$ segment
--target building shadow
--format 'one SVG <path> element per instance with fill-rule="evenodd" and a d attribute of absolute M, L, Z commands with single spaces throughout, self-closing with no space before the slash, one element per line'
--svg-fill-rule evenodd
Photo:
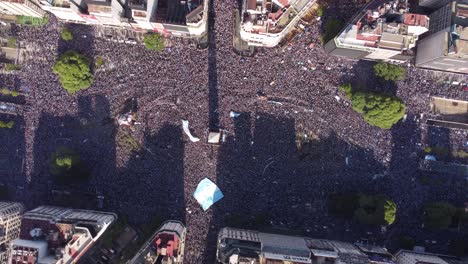
<path fill-rule="evenodd" d="M 228 136 L 226 140 L 220 147 L 218 155 L 216 183 L 224 194 L 224 198 L 210 208 L 213 214 L 207 239 L 207 245 L 203 254 L 203 263 L 214 263 L 218 231 L 225 226 L 251 229 L 269 232 L 339 239 L 343 237 L 347 240 L 360 238 L 361 233 L 357 232 L 350 234 L 345 232 L 347 225 L 340 220 L 336 221 L 327 214 L 327 198 L 330 193 L 353 191 L 358 192 L 371 192 L 378 191 L 378 183 L 372 180 L 375 171 L 383 170 L 382 165 L 373 159 L 373 153 L 348 143 L 339 138 L 333 133 L 323 138 L 307 141 L 309 150 L 298 146 L 299 138 L 304 138 L 301 131 L 296 131 L 295 119 L 274 116 L 266 113 L 257 113 L 255 117 L 248 113 L 241 113 L 239 117 L 232 119 L 234 124 L 233 136 Z M 331 229 L 323 230 L 322 225 L 330 225 L 331 222 L 340 223 Z M 348 156 L 354 163 L 346 162 Z"/>
<path fill-rule="evenodd" d="M 116 130 L 115 125 L 110 115 L 110 106 L 108 100 L 100 95 L 95 96 L 83 96 L 78 99 L 78 111 L 76 115 L 56 116 L 44 112 L 40 116 L 33 147 L 34 168 L 30 186 L 32 207 L 45 203 L 82 208 L 90 208 L 95 209 L 103 206 L 95 199 L 103 192 L 108 175 L 115 173 L 115 139 Z M 87 181 L 79 184 L 62 185 L 56 183 L 50 172 L 50 163 L 52 154 L 59 148 L 66 148 L 71 149 L 78 153 L 83 164 L 90 175 Z"/>
<path fill-rule="evenodd" d="M 354 91 L 372 91 L 379 92 L 392 95 L 396 95 L 398 87 L 396 83 L 392 81 L 387 81 L 374 75 L 374 66 L 377 62 L 363 60 L 359 60 L 353 67 L 349 74 L 343 76 L 341 80 L 342 84 L 350 83 L 352 86 Z"/>
<path fill-rule="evenodd" d="M 23 202 L 27 195 L 26 184 L 26 179 L 24 171 L 25 157 L 25 123 L 23 117 L 18 115 L 16 116 L 12 115 L 0 114 L 0 120 L 7 123 L 11 121 L 15 123 L 12 128 L 0 128 L 0 196 L 3 200 L 8 199 Z"/>
<path fill-rule="evenodd" d="M 394 200 L 397 206 L 396 222 L 392 225 L 386 241 L 386 246 L 390 249 L 397 250 L 399 247 L 399 240 L 404 237 L 410 237 L 416 240 L 421 237 L 422 209 L 422 203 L 427 194 L 425 189 L 420 187 L 419 180 L 421 173 L 418 167 L 422 157 L 422 149 L 420 144 L 422 131 L 420 129 L 418 123 L 412 121 L 410 116 L 407 121 L 401 121 L 391 128 L 392 143 L 391 158 L 387 178 L 386 185 L 390 194 L 389 197 Z"/>
<path fill-rule="evenodd" d="M 209 126 L 210 130 L 215 130 L 219 128 L 219 119 L 218 84 L 217 59 L 216 40 L 215 21 L 214 0 L 210 0 L 209 3 L 208 26 L 208 85 L 209 95 L 208 93 L 209 101 Z"/>
<path fill-rule="evenodd" d="M 426 148 L 426 153 L 434 155 L 437 160 L 446 161 L 451 161 L 451 152 L 450 133 L 450 129 L 448 128 L 432 126 L 428 126 L 427 133 L 427 142 L 428 148 Z"/>
<path fill-rule="evenodd" d="M 95 33 L 93 26 L 88 25 L 69 23 L 64 26 L 71 31 L 73 35 L 73 40 L 69 41 L 65 41 L 59 36 L 58 40 L 57 57 L 70 50 L 72 50 L 84 55 L 90 60 L 90 64 L 91 72 L 94 73 L 95 67 L 95 47 L 94 49 Z"/>
<path fill-rule="evenodd" d="M 20 79 L 17 75 L 13 74 L 3 74 L 1 75 L 0 84 L 0 90 L 3 89 L 8 89 L 9 93 L 8 94 L 0 93 L 0 101 L 2 102 L 6 102 L 15 104 L 19 105 L 23 105 L 26 103 L 26 99 L 24 94 L 20 93 L 21 88 L 21 84 L 22 84 Z M 18 94 L 12 95 L 12 91 L 18 92 Z"/>
<path fill-rule="evenodd" d="M 115 175 L 110 175 L 106 182 L 111 182 L 105 192 L 105 196 L 116 203 L 111 206 L 120 213 L 125 214 L 132 223 L 139 225 L 151 222 L 156 218 L 162 221 L 167 220 L 177 220 L 185 223 L 184 167 L 183 161 L 184 153 L 184 143 L 182 139 L 182 132 L 179 126 L 167 124 L 162 126 L 156 134 L 145 134 L 144 141 L 139 150 L 134 153 L 122 169 L 118 169 Z"/>

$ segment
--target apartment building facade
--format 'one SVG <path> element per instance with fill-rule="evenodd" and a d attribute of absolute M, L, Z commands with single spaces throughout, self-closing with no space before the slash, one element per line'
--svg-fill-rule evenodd
<path fill-rule="evenodd" d="M 288 264 L 309 263 L 332 264 L 336 263 L 359 264 L 395 264 L 395 258 L 384 248 L 372 245 L 360 244 L 355 244 L 337 241 L 273 234 L 259 232 L 255 231 L 230 228 L 222 228 L 218 234 L 217 257 L 218 262 L 226 264 L 238 264 L 242 263 L 261 264 Z"/>
<path fill-rule="evenodd" d="M 8 244 L 13 240 L 19 237 L 20 232 L 21 218 L 24 211 L 24 207 L 21 203 L 11 202 L 6 202 L 2 201 L 0 204 L 0 263 L 7 263 L 8 257 Z"/>

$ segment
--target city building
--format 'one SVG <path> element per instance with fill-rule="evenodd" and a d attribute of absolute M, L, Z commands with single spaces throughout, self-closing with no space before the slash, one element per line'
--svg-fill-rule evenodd
<path fill-rule="evenodd" d="M 11 202 L 0 202 L 0 263 L 7 263 L 8 257 L 8 244 L 14 239 L 18 238 L 20 232 L 21 218 L 24 211 L 24 207 L 21 203 Z"/>
<path fill-rule="evenodd" d="M 255 231 L 230 228 L 222 228 L 218 235 L 217 260 L 222 263 L 230 264 L 251 263 L 251 264 L 270 263 L 281 264 L 312 263 L 316 264 L 329 263 L 364 264 L 368 263 L 377 264 L 395 264 L 395 259 L 386 249 L 377 246 L 362 244 L 357 244 L 335 241 L 292 236 L 264 233 Z"/>
<path fill-rule="evenodd" d="M 200 40 L 206 37 L 207 32 L 208 0 L 189 0 L 187 1 L 157 0 L 45 0 L 0 0 L 0 19 L 14 21 L 12 17 L 16 16 L 43 17 L 47 11 L 59 19 L 65 22 L 99 25 L 106 26 L 126 28 L 137 31 L 152 31 L 160 33 L 166 36 L 170 35 L 178 37 L 188 38 Z"/>
<path fill-rule="evenodd" d="M 43 17 L 45 13 L 34 0 L 0 0 L 0 14 L 3 15 L 23 16 L 38 17 Z"/>
<path fill-rule="evenodd" d="M 437 9 L 449 3 L 452 0 L 419 0 L 419 5 L 426 8 L 433 9 Z"/>
<path fill-rule="evenodd" d="M 467 261 L 453 256 L 439 255 L 423 252 L 425 251 L 420 252 L 404 250 L 401 250 L 394 255 L 397 261 L 397 264 L 460 264 L 465 263 Z"/>
<path fill-rule="evenodd" d="M 255 46 L 273 47 L 279 44 L 282 39 L 288 34 L 313 5 L 316 2 L 312 0 L 243 0 L 239 29 L 241 39 L 245 41 L 248 45 Z"/>
<path fill-rule="evenodd" d="M 80 258 L 101 236 L 107 229 L 117 218 L 116 214 L 110 213 L 76 209 L 72 209 L 50 206 L 42 206 L 24 213 L 21 225 L 21 230 L 18 239 L 13 240 L 10 245 L 10 249 L 9 264 L 59 264 L 76 263 Z"/>
<path fill-rule="evenodd" d="M 424 68 L 468 74 L 468 0 L 459 0 L 457 1 L 451 1 L 430 14 L 431 25 L 430 28 L 430 35 L 422 39 L 418 42 L 415 66 Z M 439 1 L 441 3 L 448 1 Z M 437 7 L 438 5 L 430 5 Z"/>
<path fill-rule="evenodd" d="M 459 100 L 432 96 L 430 99 L 430 110 L 427 116 L 427 124 L 430 125 L 451 128 L 465 129 L 468 130 L 468 101 Z"/>
<path fill-rule="evenodd" d="M 185 226 L 180 221 L 165 221 L 147 242 L 146 242 L 135 256 L 130 262 L 130 264 L 143 264 L 164 263 L 181 264 L 183 263 L 185 242 L 186 230 Z"/>
<path fill-rule="evenodd" d="M 173 1 L 169 0 L 130 0 L 128 5 L 131 12 L 131 26 L 138 29 L 150 30 L 161 33 L 165 35 L 173 35 L 179 37 L 196 38 L 200 38 L 207 34 L 208 0 Z"/>
<path fill-rule="evenodd" d="M 415 55 L 415 47 L 420 35 L 421 35 L 429 30 L 429 16 L 410 13 L 406 0 L 375 0 L 369 2 L 345 27 L 339 34 L 325 45 L 325 51 L 333 55 L 342 56 L 355 59 L 365 59 L 370 60 L 403 62 L 412 59 Z"/>

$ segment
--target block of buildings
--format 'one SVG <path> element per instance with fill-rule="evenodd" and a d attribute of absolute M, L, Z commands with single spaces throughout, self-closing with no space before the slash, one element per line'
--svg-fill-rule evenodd
<path fill-rule="evenodd" d="M 325 45 L 325 51 L 331 54 L 356 59 L 403 62 L 412 59 L 415 55 L 415 47 L 420 35 L 421 35 L 429 30 L 429 16 L 410 13 L 406 0 L 374 0 L 366 4 L 350 22 L 345 27 L 339 34 Z"/>
<path fill-rule="evenodd" d="M 239 29 L 241 39 L 248 43 L 248 45 L 255 46 L 273 47 L 279 44 L 282 39 L 294 28 L 307 11 L 311 8 L 315 1 L 311 0 L 243 0 Z"/>
<path fill-rule="evenodd" d="M 446 1 L 439 0 L 439 4 L 427 5 L 431 7 L 439 7 L 441 3 L 447 3 L 429 15 L 431 21 L 430 32 L 429 36 L 422 39 L 418 42 L 416 59 L 415 63 L 417 67 L 468 74 L 468 0 Z M 425 1 L 421 1 L 420 4 L 424 4 Z"/>
<path fill-rule="evenodd" d="M 455 257 L 449 256 L 441 256 L 434 254 L 423 252 L 419 252 L 404 250 L 402 250 L 394 254 L 398 264 L 423 264 L 427 263 L 432 264 L 459 264 L 466 263 L 466 260 L 464 261 Z"/>
<path fill-rule="evenodd" d="M 452 0 L 419 0 L 419 5 L 424 7 L 426 8 L 433 9 L 437 9 L 449 3 Z"/>
<path fill-rule="evenodd" d="M 355 244 L 343 242 L 319 239 L 264 233 L 255 231 L 230 228 L 222 228 L 218 234 L 217 259 L 220 263 L 231 264 L 249 263 L 254 264 L 266 263 L 285 264 L 308 263 L 336 263 L 359 264 L 373 263 L 374 264 L 395 264 L 395 259 L 386 249 L 377 246 L 361 244 Z"/>
<path fill-rule="evenodd" d="M 146 243 L 142 247 L 128 264 L 143 264 L 164 263 L 181 264 L 183 263 L 185 242 L 186 230 L 185 226 L 180 221 L 165 221 Z"/>
<path fill-rule="evenodd" d="M 132 27 L 146 30 L 150 30 L 164 34 L 169 34 L 180 37 L 200 38 L 207 33 L 208 0 L 175 1 L 169 0 L 129 0 L 128 5 L 130 12 L 130 19 Z"/>
<path fill-rule="evenodd" d="M 42 206 L 24 213 L 21 225 L 21 230 L 18 238 L 12 241 L 10 245 L 9 264 L 59 264 L 76 263 L 85 252 L 94 245 L 94 244 L 117 218 L 116 214 L 86 210 L 65 208 L 50 206 Z"/>
<path fill-rule="evenodd" d="M 47 11 L 59 19 L 66 22 L 118 27 L 122 27 L 139 31 L 152 31 L 167 35 L 196 39 L 202 39 L 207 33 L 208 0 L 192 0 L 188 1 L 180 0 L 175 1 L 169 0 L 58 0 L 0 0 L 0 15 L 4 15 L 3 20 L 8 16 L 16 16 L 43 17 Z"/>
<path fill-rule="evenodd" d="M 434 96 L 430 98 L 430 110 L 427 116 L 427 124 L 431 125 L 444 127 L 451 128 L 455 128 L 468 130 L 468 101 L 459 100 L 439 97 Z"/>
<path fill-rule="evenodd" d="M 41 9 L 35 0 L 0 0 L 0 14 L 5 15 L 18 16 L 43 17 L 45 14 L 45 10 Z"/>
<path fill-rule="evenodd" d="M 24 211 L 24 207 L 21 203 L 11 202 L 6 202 L 2 201 L 0 204 L 0 263 L 7 263 L 9 250 L 8 246 L 11 241 L 19 237 L 20 232 L 21 218 Z"/>

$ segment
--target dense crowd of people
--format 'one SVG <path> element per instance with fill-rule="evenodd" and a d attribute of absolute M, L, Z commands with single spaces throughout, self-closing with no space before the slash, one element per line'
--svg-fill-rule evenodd
<path fill-rule="evenodd" d="M 422 185 L 419 180 L 418 163 L 423 156 L 423 147 L 436 144 L 458 151 L 467 151 L 467 131 L 429 127 L 425 123 L 431 95 L 467 100 L 468 94 L 459 87 L 444 83 L 446 77 L 465 78 L 449 74 L 439 75 L 407 65 L 407 79 L 393 83 L 384 82 L 372 76 L 372 63 L 355 61 L 326 55 L 320 42 L 320 21 L 314 21 L 284 46 L 270 49 L 258 49 L 254 57 L 240 57 L 232 51 L 232 10 L 236 8 L 235 1 L 213 1 L 213 23 L 210 27 L 209 48 L 201 50 L 171 39 L 171 46 L 161 53 L 146 50 L 142 44 L 130 45 L 97 39 L 91 26 L 70 26 L 75 38 L 70 42 L 64 42 L 59 36 L 63 24 L 52 18 L 46 27 L 22 27 L 17 29 L 18 39 L 27 49 L 23 70 L 18 73 L 23 91 L 27 94 L 28 111 L 25 115 L 26 180 L 37 195 L 31 195 L 29 203 L 45 203 L 47 188 L 47 154 L 64 141 L 80 149 L 84 160 L 92 164 L 93 174 L 91 181 L 84 189 L 92 189 L 105 196 L 105 209 L 126 215 L 132 223 L 141 224 L 158 217 L 183 221 L 188 229 L 185 257 L 187 263 L 206 263 L 214 257 L 217 231 L 235 216 L 265 217 L 269 225 L 279 228 L 305 230 L 309 236 L 348 240 L 366 239 L 389 244 L 401 235 L 409 235 L 418 240 L 448 239 L 448 235 L 421 231 L 422 204 L 435 200 L 444 200 L 459 204 L 466 199 L 464 185 L 454 183 L 457 179 L 435 186 Z M 327 214 L 327 196 L 334 192 L 358 192 L 383 193 L 395 201 L 398 207 L 397 220 L 383 235 L 378 229 L 359 226 Z M 349 101 L 337 87 L 344 83 L 366 86 L 370 89 L 393 93 L 404 100 L 407 107 L 407 116 L 390 130 L 383 130 L 369 125 L 351 107 Z M 102 57 L 105 64 L 94 71 L 94 84 L 88 89 L 73 95 L 66 94 L 51 69 L 56 57 L 67 49 L 75 49 L 93 60 Z M 225 197 L 205 213 L 192 196 L 198 183 L 207 176 L 219 186 Z M 131 129 L 107 123 L 121 113 L 124 103 L 134 97 L 138 103 L 136 126 Z M 208 131 L 214 124 L 225 135 L 219 145 L 206 144 Z M 181 129 L 181 119 L 188 119 L 192 133 L 203 140 L 196 143 L 190 142 Z M 298 139 L 305 135 L 311 146 L 309 153 L 299 153 L 297 149 Z M 89 101 L 89 108 L 80 104 L 84 98 Z M 129 141 L 137 143 L 134 150 L 129 148 Z M 241 114 L 231 118 L 230 111 Z"/>

